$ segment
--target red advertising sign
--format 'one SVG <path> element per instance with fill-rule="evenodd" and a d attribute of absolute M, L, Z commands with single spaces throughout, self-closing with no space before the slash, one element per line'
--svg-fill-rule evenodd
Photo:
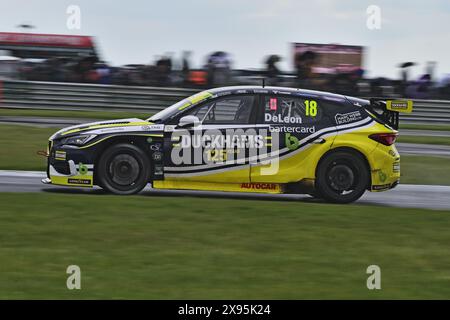
<path fill-rule="evenodd" d="M 0 45 L 36 46 L 64 47 L 83 48 L 93 48 L 93 43 L 92 38 L 88 36 L 68 35 L 44 34 L 22 33 L 16 33 L 0 32 Z"/>

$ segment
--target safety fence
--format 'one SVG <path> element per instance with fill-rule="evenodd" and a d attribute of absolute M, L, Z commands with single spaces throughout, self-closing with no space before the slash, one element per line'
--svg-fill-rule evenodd
<path fill-rule="evenodd" d="M 24 81 L 1 81 L 0 86 L 0 107 L 23 109 L 58 110 L 115 111 L 125 111 L 155 113 L 180 100 L 197 92 L 199 90 L 178 88 L 150 87 L 108 85 L 25 81 Z M 438 100 L 414 100 L 414 112 L 410 114 L 401 114 L 401 120 L 409 122 L 444 123 L 450 123 L 450 101 Z"/>

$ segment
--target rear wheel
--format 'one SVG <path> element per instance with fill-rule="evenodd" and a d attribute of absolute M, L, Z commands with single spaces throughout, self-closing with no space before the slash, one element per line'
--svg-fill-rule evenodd
<path fill-rule="evenodd" d="M 349 203 L 355 201 L 361 197 L 369 185 L 370 179 L 369 170 L 363 158 L 357 153 L 342 151 L 338 151 L 328 155 L 321 161 L 317 170 L 316 179 L 316 188 L 321 197 L 328 201 L 338 203 Z"/>
<path fill-rule="evenodd" d="M 143 151 L 135 145 L 123 143 L 109 147 L 100 157 L 97 168 L 99 184 L 103 188 L 113 193 L 125 195 L 137 193 L 143 189 L 149 181 L 150 171 L 149 159 Z"/>

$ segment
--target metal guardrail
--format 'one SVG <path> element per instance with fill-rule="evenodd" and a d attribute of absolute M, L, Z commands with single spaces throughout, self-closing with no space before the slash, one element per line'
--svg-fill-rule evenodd
<path fill-rule="evenodd" d="M 159 111 L 172 104 L 180 100 L 197 92 L 199 90 L 172 88 L 105 85 L 89 84 L 44 82 L 26 81 L 3 81 L 3 91 L 0 102 L 2 106 L 21 109 L 61 110 L 110 111 L 141 111 L 152 113 Z"/>
<path fill-rule="evenodd" d="M 190 89 L 155 87 L 123 86 L 111 85 L 44 82 L 26 81 L 3 81 L 0 86 L 0 106 L 11 108 L 24 109 L 59 110 L 111 111 L 127 111 L 155 113 L 180 100 L 197 92 L 198 90 Z M 401 120 L 408 122 L 444 123 L 450 124 L 450 101 L 438 100 L 414 100 L 414 111 L 410 114 L 401 114 Z"/>

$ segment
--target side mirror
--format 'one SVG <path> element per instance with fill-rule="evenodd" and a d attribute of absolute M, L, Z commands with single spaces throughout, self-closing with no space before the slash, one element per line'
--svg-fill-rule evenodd
<path fill-rule="evenodd" d="M 200 125 L 200 121 L 198 117 L 192 115 L 188 115 L 183 117 L 179 120 L 178 127 L 182 128 L 195 127 L 199 125 Z"/>

